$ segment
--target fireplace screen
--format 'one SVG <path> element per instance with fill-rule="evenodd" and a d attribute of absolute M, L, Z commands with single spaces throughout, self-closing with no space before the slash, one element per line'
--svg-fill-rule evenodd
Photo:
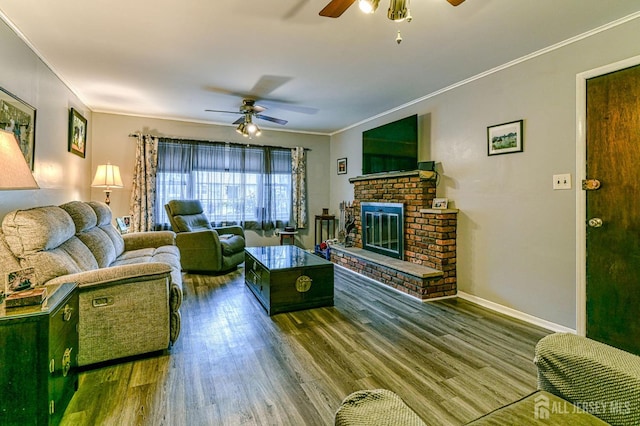
<path fill-rule="evenodd" d="M 386 203 L 362 202 L 361 206 L 362 240 L 364 249 L 389 256 L 394 258 L 403 259 L 404 235 L 403 217 L 404 213 L 404 207 L 402 203 Z"/>

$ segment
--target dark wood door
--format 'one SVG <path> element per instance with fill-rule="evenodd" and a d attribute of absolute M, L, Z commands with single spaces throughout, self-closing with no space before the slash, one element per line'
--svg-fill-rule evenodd
<path fill-rule="evenodd" d="M 587 192 L 586 291 L 586 333 L 588 337 L 640 355 L 640 65 L 587 80 L 587 178 L 601 181 L 600 189 Z"/>

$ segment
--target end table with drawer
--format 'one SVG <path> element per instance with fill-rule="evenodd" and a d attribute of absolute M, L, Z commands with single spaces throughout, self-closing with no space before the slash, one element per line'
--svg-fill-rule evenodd
<path fill-rule="evenodd" d="M 65 283 L 55 287 L 48 287 L 49 295 L 43 304 L 30 306 L 6 308 L 4 303 L 0 304 L 0 387 L 1 391 L 0 404 L 0 425 L 55 425 L 59 423 L 66 408 L 78 386 L 77 362 L 78 348 L 78 316 L 79 312 L 77 283 Z"/>

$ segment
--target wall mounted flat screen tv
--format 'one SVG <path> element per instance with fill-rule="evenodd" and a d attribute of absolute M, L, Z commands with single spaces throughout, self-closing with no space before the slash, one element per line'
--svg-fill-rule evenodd
<path fill-rule="evenodd" d="M 414 170 L 418 169 L 418 123 L 417 114 L 363 132 L 363 175 L 378 173 Z"/>

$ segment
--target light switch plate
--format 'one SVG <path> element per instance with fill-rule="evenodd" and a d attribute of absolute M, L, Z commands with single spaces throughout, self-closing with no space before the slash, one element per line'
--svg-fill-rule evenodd
<path fill-rule="evenodd" d="M 556 190 L 570 190 L 572 187 L 571 178 L 571 174 L 555 174 L 557 175 L 553 175 L 553 189 Z"/>

